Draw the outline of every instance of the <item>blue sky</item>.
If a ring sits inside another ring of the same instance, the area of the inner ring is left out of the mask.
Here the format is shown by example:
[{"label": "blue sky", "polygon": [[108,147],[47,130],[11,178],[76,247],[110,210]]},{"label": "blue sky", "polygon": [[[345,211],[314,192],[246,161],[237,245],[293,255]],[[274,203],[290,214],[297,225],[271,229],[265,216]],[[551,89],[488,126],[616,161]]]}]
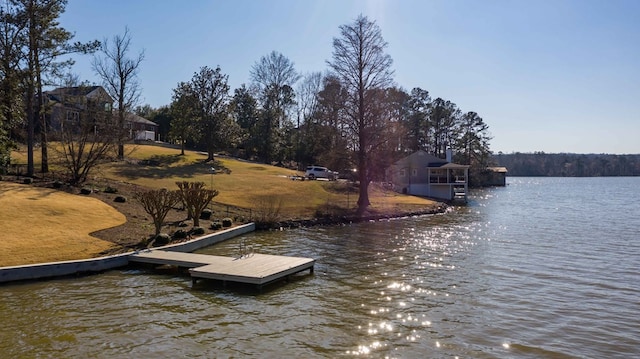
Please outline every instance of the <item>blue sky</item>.
[{"label": "blue sky", "polygon": [[[157,107],[171,103],[172,89],[181,81],[188,81],[201,66],[219,67],[228,76],[232,90],[249,81],[249,70],[261,57],[274,50],[288,57],[301,74],[327,70],[332,51],[332,39],[339,35],[339,25],[351,23],[360,13],[377,22],[388,45],[387,52],[393,58],[396,84],[408,91],[417,86],[429,91],[433,98],[440,97],[456,103],[461,111],[476,111],[491,128],[491,150],[506,152],[640,153],[640,1],[632,0],[438,0],[370,0],[269,0],[203,1],[112,0],[108,1],[70,0],[60,20],[62,26],[75,33],[75,41],[110,38],[129,27],[134,52],[144,49],[146,55],[139,74],[142,90],[142,102]],[[91,82],[100,82],[90,68],[90,56],[74,56],[76,63],[72,72]]]}]

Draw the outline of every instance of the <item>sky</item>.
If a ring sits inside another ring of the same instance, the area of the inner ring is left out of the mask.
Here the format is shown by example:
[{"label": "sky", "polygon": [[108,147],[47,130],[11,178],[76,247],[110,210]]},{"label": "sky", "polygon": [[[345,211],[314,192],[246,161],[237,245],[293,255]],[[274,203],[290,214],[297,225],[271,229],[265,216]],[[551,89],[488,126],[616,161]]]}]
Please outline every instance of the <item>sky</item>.
[{"label": "sky", "polygon": [[[264,56],[275,50],[290,59],[299,73],[326,72],[332,56],[332,40],[339,35],[339,26],[352,23],[361,14],[376,22],[388,46],[385,51],[393,58],[394,83],[407,91],[417,87],[427,90],[434,99],[438,97],[454,102],[463,112],[476,111],[489,127],[491,137],[490,148],[495,153],[527,152],[637,154],[640,150],[640,1],[632,0],[238,0],[231,1],[179,0],[69,0],[65,12],[60,18],[60,25],[75,34],[74,41],[102,40],[123,34],[127,26],[131,36],[131,58],[143,50],[146,55],[137,75],[142,89],[141,103],[157,107],[170,104],[173,90],[179,82],[188,81],[202,66],[219,67],[228,76],[231,90],[250,82],[250,68]],[[91,55],[74,55],[76,63],[71,71],[82,80],[100,84],[91,68]]]}]

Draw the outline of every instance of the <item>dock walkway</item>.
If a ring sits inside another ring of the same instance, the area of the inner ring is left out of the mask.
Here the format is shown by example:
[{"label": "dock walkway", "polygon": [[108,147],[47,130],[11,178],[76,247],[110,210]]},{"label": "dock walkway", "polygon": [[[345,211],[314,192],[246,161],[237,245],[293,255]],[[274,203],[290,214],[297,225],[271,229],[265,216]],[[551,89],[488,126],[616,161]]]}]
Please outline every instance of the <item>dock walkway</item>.
[{"label": "dock walkway", "polygon": [[234,282],[254,284],[260,288],[264,285],[308,269],[312,274],[315,260],[310,258],[282,256],[261,254],[253,254],[236,258],[230,257],[159,250],[150,250],[133,254],[129,257],[129,261],[162,265],[170,265],[188,268],[194,284],[200,278],[219,280],[225,282]]}]

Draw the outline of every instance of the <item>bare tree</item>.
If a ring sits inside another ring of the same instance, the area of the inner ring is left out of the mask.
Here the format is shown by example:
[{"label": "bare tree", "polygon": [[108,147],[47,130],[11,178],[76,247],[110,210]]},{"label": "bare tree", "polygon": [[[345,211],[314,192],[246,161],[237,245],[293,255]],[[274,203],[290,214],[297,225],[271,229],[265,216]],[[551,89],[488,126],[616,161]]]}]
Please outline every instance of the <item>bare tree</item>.
[{"label": "bare tree", "polygon": [[273,50],[269,55],[261,57],[261,59],[253,65],[250,74],[252,81],[262,90],[271,86],[281,87],[286,85],[292,87],[296,81],[300,78],[294,67],[294,63],[282,54]]},{"label": "bare tree", "polygon": [[[34,155],[33,151],[36,139],[36,133],[40,133],[42,158],[41,164],[43,173],[48,172],[47,128],[48,124],[43,108],[43,83],[47,75],[56,75],[63,69],[73,64],[73,59],[57,61],[61,56],[76,53],[88,53],[93,51],[100,45],[96,41],[84,44],[78,42],[71,44],[70,41],[74,35],[59,25],[59,18],[65,9],[67,0],[13,0],[4,2],[2,10],[2,20],[7,22],[0,32],[3,42],[3,54],[10,54],[14,56],[12,63],[21,65],[19,72],[21,77],[27,128],[27,176],[34,176]],[[8,73],[10,83],[15,84],[15,74]],[[6,48],[7,44],[14,49]]]},{"label": "bare tree", "polygon": [[179,187],[178,193],[187,210],[189,216],[193,218],[194,227],[198,227],[201,213],[211,201],[214,197],[218,195],[218,191],[213,189],[207,189],[204,182],[194,182],[182,181],[175,184]]},{"label": "bare tree", "polygon": [[165,189],[160,189],[158,190],[151,190],[143,192],[136,192],[133,194],[134,198],[140,202],[145,210],[152,218],[155,228],[155,236],[160,235],[161,228],[168,213],[179,201],[180,197],[177,191],[172,191]]},{"label": "bare tree", "polygon": [[59,156],[62,167],[66,169],[70,184],[78,184],[86,181],[89,174],[98,164],[108,160],[108,155],[114,148],[118,138],[118,129],[110,111],[105,111],[104,103],[109,103],[107,99],[92,98],[81,101],[70,97],[66,102],[72,102],[83,103],[81,110],[67,113],[63,111],[59,112],[54,109],[52,116],[56,125],[52,133],[53,137],[60,141],[60,148],[54,147],[55,151],[59,152]]},{"label": "bare tree", "polygon": [[348,129],[355,141],[356,159],[360,186],[358,202],[358,209],[361,214],[370,204],[368,193],[368,186],[371,179],[369,172],[370,153],[381,144],[379,134],[376,130],[381,119],[372,108],[381,90],[391,85],[393,72],[391,68],[392,60],[390,56],[384,53],[387,44],[383,39],[380,28],[366,17],[360,15],[353,24],[340,26],[340,37],[333,40],[333,60],[327,63],[348,91],[347,111],[350,119]]},{"label": "bare tree", "polygon": [[304,122],[311,117],[318,107],[318,94],[322,89],[324,77],[321,72],[313,72],[305,75],[302,80],[298,85],[296,89],[297,99],[296,107],[298,116],[298,126],[300,126],[301,121]]},{"label": "bare tree", "polygon": [[[297,110],[295,140],[296,145],[295,154],[296,152],[295,160],[297,164],[297,169],[302,170],[301,162],[303,158],[304,151],[301,146],[302,139],[309,135],[309,123],[311,118],[318,109],[318,93],[322,90],[323,76],[321,72],[313,72],[304,76],[302,81],[298,84],[296,92],[297,96],[296,109]],[[304,128],[305,133],[303,133],[303,124],[307,124]]]},{"label": "bare tree", "polygon": [[260,94],[259,98],[262,105],[262,142],[260,149],[262,159],[268,163],[281,152],[281,144],[284,140],[284,129],[290,127],[289,111],[294,105],[294,95],[293,87],[300,77],[294,67],[293,62],[280,53],[273,51],[268,55],[263,57],[253,65],[250,74],[253,84],[257,87]]},{"label": "bare tree", "polygon": [[[95,56],[92,63],[92,66],[97,75],[100,76],[107,91],[117,103],[117,122],[120,128],[124,128],[125,118],[128,112],[131,112],[138,103],[140,98],[141,87],[137,79],[138,71],[141,63],[144,59],[144,50],[140,51],[136,57],[132,58],[128,57],[131,47],[131,37],[128,28],[125,28],[124,35],[115,35],[111,41],[105,39],[102,44],[101,49],[102,56]],[[124,136],[118,140],[118,159],[124,159]]]},{"label": "bare tree", "polygon": [[320,164],[341,171],[354,166],[351,159],[349,147],[353,143],[345,129],[349,123],[346,113],[346,103],[347,93],[339,80],[334,76],[327,76],[322,81],[320,90],[316,94],[316,103],[310,118],[305,121],[302,131],[305,146],[301,148],[302,160],[307,164]]}]

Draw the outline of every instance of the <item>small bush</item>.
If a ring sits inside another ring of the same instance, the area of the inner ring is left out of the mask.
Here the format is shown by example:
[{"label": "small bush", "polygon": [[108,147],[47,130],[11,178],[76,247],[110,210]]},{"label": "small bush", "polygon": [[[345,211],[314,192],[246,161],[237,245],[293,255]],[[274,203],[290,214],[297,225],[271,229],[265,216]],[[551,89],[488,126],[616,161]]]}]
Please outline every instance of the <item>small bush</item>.
[{"label": "small bush", "polygon": [[170,237],[168,234],[162,233],[161,233],[154,238],[153,242],[153,246],[158,247],[156,246],[161,246],[165,245],[169,243],[171,238]]},{"label": "small bush", "polygon": [[188,232],[184,230],[180,229],[173,233],[173,239],[183,239],[187,238],[188,234]]},{"label": "small bush", "polygon": [[233,222],[231,218],[224,218],[222,221],[222,226],[225,227],[231,227]]},{"label": "small bush", "polygon": [[25,184],[32,184],[33,182],[33,178],[29,177],[25,178],[23,180],[24,185]]},{"label": "small bush", "polygon": [[81,194],[86,195],[87,195],[92,193],[92,189],[91,188],[83,187],[80,191]]},{"label": "small bush", "polygon": [[255,222],[269,226],[269,225],[274,224],[279,221],[280,215],[281,210],[283,205],[283,201],[281,197],[274,195],[263,197],[256,199],[255,214]]},{"label": "small bush", "polygon": [[178,227],[187,227],[188,225],[188,224],[184,222],[180,222],[178,225]]},{"label": "small bush", "polygon": [[107,193],[114,194],[118,192],[117,188],[111,187],[109,186],[105,188],[104,192]]},{"label": "small bush", "polygon": [[210,229],[214,230],[218,230],[222,228],[222,223],[218,221],[211,222]]},{"label": "small bush", "polygon": [[127,200],[127,198],[123,196],[117,196],[114,198],[114,202],[123,203],[125,203]]},{"label": "small bush", "polygon": [[53,188],[58,189],[62,187],[63,185],[63,183],[61,181],[57,180],[53,182]]},{"label": "small bush", "polygon": [[210,220],[211,217],[213,213],[214,212],[210,209],[205,209],[201,212],[200,219],[206,220]]},{"label": "small bush", "polygon": [[204,228],[200,227],[193,227],[190,232],[193,235],[203,235],[205,232]]}]

